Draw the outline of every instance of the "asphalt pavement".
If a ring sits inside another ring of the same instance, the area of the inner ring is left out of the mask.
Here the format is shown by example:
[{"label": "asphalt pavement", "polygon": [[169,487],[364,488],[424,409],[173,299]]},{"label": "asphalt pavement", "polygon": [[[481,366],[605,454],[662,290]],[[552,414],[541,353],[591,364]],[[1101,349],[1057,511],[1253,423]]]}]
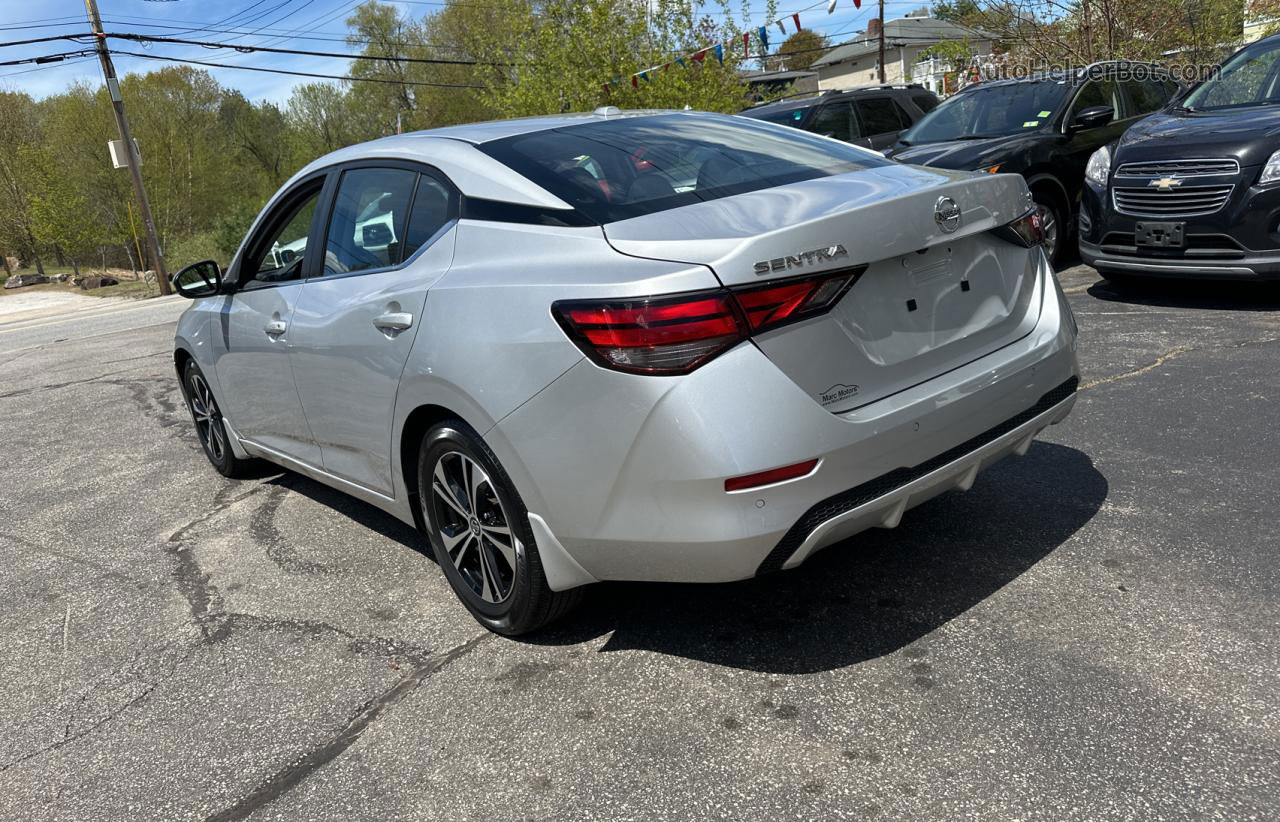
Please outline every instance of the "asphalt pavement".
[{"label": "asphalt pavement", "polygon": [[824,551],[800,569],[730,586],[603,584],[560,626],[526,640],[487,635],[455,599],[417,534],[379,511],[296,475],[271,471],[239,483],[218,477],[201,454],[173,374],[170,340],[180,301],[157,301],[0,326],[0,819],[20,820],[993,819],[1053,820],[1276,819],[1280,805],[1280,424],[1280,293],[1213,283],[1117,289],[1078,266],[1060,274],[1078,316],[1084,381],[1075,413],[1030,449],[983,474],[969,493],[951,492],[909,512],[898,529],[871,532]]}]

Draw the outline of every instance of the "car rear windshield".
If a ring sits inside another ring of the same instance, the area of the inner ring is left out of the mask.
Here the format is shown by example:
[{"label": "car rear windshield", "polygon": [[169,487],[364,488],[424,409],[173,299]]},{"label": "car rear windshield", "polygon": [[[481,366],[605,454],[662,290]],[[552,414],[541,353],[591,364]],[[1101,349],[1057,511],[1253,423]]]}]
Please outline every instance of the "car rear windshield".
[{"label": "car rear windshield", "polygon": [[677,113],[616,119],[529,133],[482,144],[478,148],[560,198],[593,222],[603,224],[752,191],[890,164],[869,152],[803,132],[740,117]]},{"label": "car rear windshield", "polygon": [[973,87],[953,96],[933,109],[902,136],[902,143],[914,144],[1012,135],[1047,125],[1064,102],[1071,87],[1065,78],[1053,78],[995,85]]}]

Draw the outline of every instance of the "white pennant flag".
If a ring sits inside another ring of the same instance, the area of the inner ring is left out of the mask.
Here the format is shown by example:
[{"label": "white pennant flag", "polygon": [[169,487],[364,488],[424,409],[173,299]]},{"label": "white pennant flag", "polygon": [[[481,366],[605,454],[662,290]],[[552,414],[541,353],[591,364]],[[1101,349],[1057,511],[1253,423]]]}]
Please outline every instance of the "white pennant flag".
[{"label": "white pennant flag", "polygon": [[827,13],[832,14],[835,9],[837,4],[837,0],[828,0],[827,7]]}]

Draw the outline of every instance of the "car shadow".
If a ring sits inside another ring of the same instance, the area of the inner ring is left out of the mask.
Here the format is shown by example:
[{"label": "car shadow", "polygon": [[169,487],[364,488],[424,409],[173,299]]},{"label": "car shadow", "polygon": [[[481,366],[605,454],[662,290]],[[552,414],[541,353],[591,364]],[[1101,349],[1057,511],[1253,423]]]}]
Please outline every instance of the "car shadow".
[{"label": "car shadow", "polygon": [[1037,442],[1024,458],[1004,460],[984,473],[970,492],[945,494],[908,513],[896,530],[871,530],[824,550],[800,568],[738,583],[716,585],[609,583],[593,586],[583,606],[559,624],[523,640],[539,644],[573,644],[608,635],[601,652],[640,649],[731,667],[775,674],[804,674],[837,669],[895,652],[917,641],[983,602],[1051,553],[1094,517],[1108,494],[1108,483],[1086,454],[1067,446]]},{"label": "car shadow", "polygon": [[297,473],[286,471],[268,480],[266,484],[283,486],[335,511],[361,526],[415,551],[434,561],[434,556],[427,537],[411,526],[377,507]]},{"label": "car shadow", "polygon": [[1134,304],[1154,307],[1195,308],[1216,310],[1261,312],[1280,310],[1280,283],[1227,280],[1193,280],[1148,278],[1127,280],[1119,282],[1103,279],[1091,286],[1087,291],[1090,296],[1102,301]]}]

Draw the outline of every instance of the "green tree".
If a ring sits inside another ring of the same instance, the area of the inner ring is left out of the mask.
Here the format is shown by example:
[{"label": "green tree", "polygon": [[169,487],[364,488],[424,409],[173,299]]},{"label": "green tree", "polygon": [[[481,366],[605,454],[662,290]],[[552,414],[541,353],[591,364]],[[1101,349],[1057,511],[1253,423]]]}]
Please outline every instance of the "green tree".
[{"label": "green tree", "polygon": [[36,104],[27,94],[0,91],[0,248],[12,249],[18,252],[20,260],[33,261],[39,273],[44,274],[40,243],[37,239],[31,197],[34,181],[30,169],[23,160],[23,155],[39,144],[40,136],[36,118]]},{"label": "green tree", "polygon": [[801,29],[788,36],[782,43],[778,50],[777,55],[780,64],[788,69],[801,71],[806,70],[821,56],[828,46],[828,41],[826,37],[810,29]]},{"label": "green tree", "polygon": [[79,275],[79,263],[88,259],[103,246],[106,232],[101,221],[82,192],[64,184],[64,179],[59,172],[57,159],[46,145],[31,145],[20,149],[19,157],[30,175],[30,207],[33,236],[40,245],[54,249],[71,263],[75,274]]}]

